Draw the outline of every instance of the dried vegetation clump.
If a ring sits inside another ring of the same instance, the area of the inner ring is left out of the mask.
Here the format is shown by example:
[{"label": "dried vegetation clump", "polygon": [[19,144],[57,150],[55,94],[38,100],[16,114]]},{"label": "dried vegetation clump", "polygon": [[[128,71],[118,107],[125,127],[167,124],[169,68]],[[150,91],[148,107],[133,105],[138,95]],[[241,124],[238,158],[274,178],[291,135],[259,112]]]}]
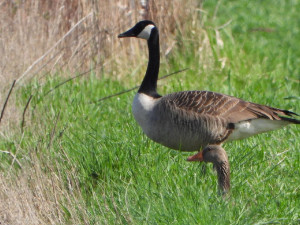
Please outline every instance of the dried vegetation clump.
[{"label": "dried vegetation clump", "polygon": [[[84,202],[72,173],[70,172],[67,176],[68,179],[66,184],[65,178],[61,177],[56,171],[51,163],[43,162],[32,155],[32,165],[25,168],[17,174],[15,174],[11,171],[0,173],[0,224],[8,225],[23,224],[65,224],[67,217],[70,224],[79,224],[83,223],[88,224],[88,215],[84,207]],[[47,174],[44,170],[47,169]]]},{"label": "dried vegetation clump", "polygon": [[67,0],[60,1],[56,0],[52,1],[7,1],[0,4],[0,52],[2,56],[0,60],[0,81],[8,87],[14,78],[20,80],[53,75],[56,71],[66,71],[70,74],[88,69],[92,66],[96,68],[106,65],[110,69],[117,66],[112,63],[116,58],[128,53],[117,40],[117,35],[121,32],[135,24],[139,19],[150,19],[156,22],[160,29],[163,42],[163,50],[168,49],[170,42],[169,37],[190,18],[194,9],[198,5],[197,1],[184,1],[180,0],[170,1],[138,1],[131,0],[93,1],[79,0],[75,1]]}]

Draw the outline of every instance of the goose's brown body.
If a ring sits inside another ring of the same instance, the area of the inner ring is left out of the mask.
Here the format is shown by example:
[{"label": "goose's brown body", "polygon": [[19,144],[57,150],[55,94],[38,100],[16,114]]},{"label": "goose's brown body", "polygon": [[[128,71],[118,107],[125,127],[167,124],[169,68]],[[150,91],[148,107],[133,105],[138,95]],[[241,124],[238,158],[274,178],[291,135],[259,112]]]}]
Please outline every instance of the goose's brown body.
[{"label": "goose's brown body", "polygon": [[226,95],[207,91],[187,91],[170,94],[159,98],[154,98],[138,93],[133,103],[133,113],[137,121],[147,136],[156,142],[173,149],[185,151],[195,151],[201,149],[210,144],[220,144],[224,141],[242,139],[260,133],[280,128],[291,123],[294,119],[283,116],[290,116],[294,113],[288,111],[244,101],[240,99]]}]

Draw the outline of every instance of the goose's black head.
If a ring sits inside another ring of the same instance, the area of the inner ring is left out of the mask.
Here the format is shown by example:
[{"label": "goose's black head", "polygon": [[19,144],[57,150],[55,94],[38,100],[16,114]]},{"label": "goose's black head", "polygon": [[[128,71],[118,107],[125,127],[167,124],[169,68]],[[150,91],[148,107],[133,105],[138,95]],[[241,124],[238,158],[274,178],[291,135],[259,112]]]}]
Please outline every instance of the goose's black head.
[{"label": "goose's black head", "polygon": [[123,33],[118,35],[119,38],[130,37],[135,37],[144,39],[148,40],[150,38],[153,28],[156,28],[156,26],[152,21],[146,20],[145,20],[138,22],[136,25],[127,31]]}]

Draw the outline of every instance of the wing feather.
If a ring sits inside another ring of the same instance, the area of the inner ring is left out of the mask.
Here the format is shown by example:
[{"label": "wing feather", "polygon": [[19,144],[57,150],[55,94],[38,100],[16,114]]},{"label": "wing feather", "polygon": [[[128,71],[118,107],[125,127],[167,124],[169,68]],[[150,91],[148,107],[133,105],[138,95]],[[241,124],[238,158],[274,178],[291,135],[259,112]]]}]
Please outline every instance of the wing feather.
[{"label": "wing feather", "polygon": [[[253,119],[264,118],[272,120],[285,120],[284,116],[291,116],[296,114],[286,110],[283,110],[267,106],[245,101],[241,99],[234,97],[214,92],[206,91],[187,91],[183,92],[179,92],[171,94],[164,96],[165,100],[170,101],[179,109],[198,114],[200,116],[204,115],[209,116],[219,117],[224,119],[230,123],[238,123],[242,121],[251,120]],[[290,121],[289,118],[286,118],[287,121]]]}]

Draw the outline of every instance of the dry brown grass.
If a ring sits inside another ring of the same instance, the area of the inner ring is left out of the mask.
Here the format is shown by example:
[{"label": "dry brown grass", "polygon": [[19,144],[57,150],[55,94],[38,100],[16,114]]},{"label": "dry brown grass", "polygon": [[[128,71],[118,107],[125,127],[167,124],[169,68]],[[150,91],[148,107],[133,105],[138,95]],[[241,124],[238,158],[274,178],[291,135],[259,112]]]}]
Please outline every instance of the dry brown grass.
[{"label": "dry brown grass", "polygon": [[11,171],[0,174],[0,224],[7,224],[11,225],[18,224],[66,224],[65,213],[62,209],[62,205],[68,209],[69,217],[68,223],[73,224],[88,224],[88,217],[83,202],[84,202],[76,185],[76,181],[72,177],[71,173],[67,176],[70,177],[69,184],[70,187],[66,188],[64,185],[63,179],[58,173],[53,171],[51,165],[43,164],[40,160],[32,158],[32,166],[25,166],[22,171],[17,174]]},{"label": "dry brown grass", "polygon": [[122,50],[126,54],[117,40],[117,34],[135,24],[137,20],[146,19],[150,19],[156,22],[160,29],[164,45],[162,46],[163,50],[168,48],[168,37],[184,24],[187,19],[193,15],[192,10],[199,7],[197,1],[184,1],[180,0],[170,1],[148,1],[148,9],[143,9],[140,1],[124,0],[100,1],[90,1],[82,0],[72,1],[68,0],[58,1],[32,1],[4,1],[0,6],[0,54],[5,57],[0,58],[0,79],[1,83],[7,84],[11,83],[13,79],[28,79],[34,77],[41,77],[46,74],[49,75],[57,71],[71,71],[71,73],[81,71],[87,68],[90,68],[92,63],[95,67],[109,62],[109,59],[116,57],[116,52],[122,55]]},{"label": "dry brown grass", "polygon": [[[24,150],[21,144],[23,137],[13,136],[5,136],[1,133],[0,138],[4,138],[15,146],[14,150],[7,146],[7,149],[0,149],[1,158],[5,159],[0,166],[0,224],[7,224],[11,225],[24,224],[89,224],[89,220],[88,213],[85,206],[85,201],[81,194],[77,174],[75,167],[70,166],[70,170],[66,171],[62,168],[61,160],[55,160],[56,158],[46,154],[51,148],[51,140],[48,136],[55,132],[55,127],[56,121],[54,121],[52,129],[48,132],[39,124],[32,125],[36,131],[39,139],[34,146],[30,147],[29,152],[24,153]],[[62,149],[57,158],[64,158],[64,162],[71,165],[67,156]]]}]

